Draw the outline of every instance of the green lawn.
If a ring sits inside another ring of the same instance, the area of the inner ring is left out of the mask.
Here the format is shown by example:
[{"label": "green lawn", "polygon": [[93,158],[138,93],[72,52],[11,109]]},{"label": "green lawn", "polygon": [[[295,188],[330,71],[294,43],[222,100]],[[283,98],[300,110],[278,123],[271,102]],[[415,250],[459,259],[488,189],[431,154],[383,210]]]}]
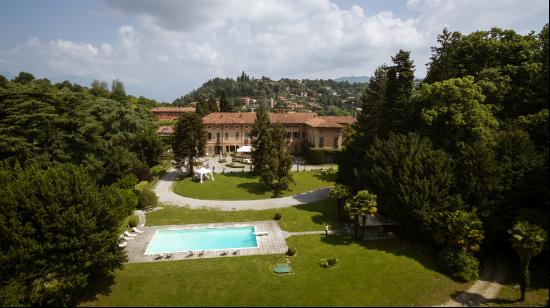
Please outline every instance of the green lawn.
[{"label": "green lawn", "polygon": [[[248,172],[238,172],[229,174],[215,174],[215,180],[201,183],[194,182],[190,177],[185,178],[177,182],[174,186],[174,192],[183,196],[199,199],[220,200],[253,200],[270,198],[274,197],[271,191],[266,190],[264,186],[259,182],[257,177]],[[294,195],[319,188],[334,186],[334,173],[330,176],[322,176],[319,171],[301,171],[292,173],[296,184],[291,184],[289,190],[282,192],[281,196],[287,196]]]},{"label": "green lawn", "polygon": [[219,211],[208,209],[194,209],[166,206],[163,209],[152,212],[146,214],[146,222],[147,226],[156,225],[189,224],[198,223],[231,222],[271,220],[276,212],[282,213],[282,220],[279,221],[281,228],[288,231],[299,231],[322,230],[324,222],[335,228],[341,227],[337,219],[337,206],[335,200],[330,198],[316,202],[287,208],[264,210],[226,211]]},{"label": "green lawn", "polygon": [[519,285],[515,289],[513,285],[505,285],[501,290],[496,299],[492,300],[488,303],[489,306],[502,307],[541,307],[546,305],[548,301],[549,297],[549,288],[540,288],[536,289],[528,288],[526,293],[526,297],[525,301],[519,301],[520,295]]},{"label": "green lawn", "polygon": [[[84,303],[91,306],[379,306],[412,306],[440,304],[446,301],[453,293],[467,289],[469,285],[457,283],[437,271],[432,257],[413,248],[405,241],[397,239],[356,243],[348,237],[333,235],[327,237],[315,235],[288,237],[288,244],[297,248],[297,255],[293,257],[291,266],[296,274],[279,276],[272,272],[274,264],[284,262],[283,255],[250,256],[135,264],[126,264],[124,269],[118,272],[109,295],[99,295],[96,301]],[[340,261],[336,268],[326,269],[317,264],[318,260],[327,257],[337,257]]]}]

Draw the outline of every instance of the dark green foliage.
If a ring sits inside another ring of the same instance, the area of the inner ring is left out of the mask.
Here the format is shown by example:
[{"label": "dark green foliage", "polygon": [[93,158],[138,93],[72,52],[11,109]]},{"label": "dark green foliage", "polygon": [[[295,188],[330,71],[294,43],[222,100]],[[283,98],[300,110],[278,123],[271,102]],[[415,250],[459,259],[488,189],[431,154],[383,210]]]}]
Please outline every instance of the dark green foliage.
[{"label": "dark green foliage", "polygon": [[17,164],[15,168],[10,168],[4,163],[0,163],[0,170],[0,230],[0,296],[2,305],[74,305],[90,291],[87,286],[97,280],[102,280],[112,275],[114,269],[121,267],[126,258],[123,250],[118,247],[119,239],[116,229],[131,210],[131,205],[126,203],[118,188],[110,187],[99,188],[92,179],[74,165],[60,163],[45,170],[28,164],[23,170]]},{"label": "dark green foliage", "polygon": [[153,191],[149,189],[145,189],[145,190],[140,191],[137,193],[138,201],[137,208],[141,210],[150,210],[154,208],[158,205],[158,198],[154,191]]},{"label": "dark green foliage", "polygon": [[175,162],[175,167],[179,169],[186,167],[191,175],[193,174],[194,160],[199,157],[204,155],[204,150],[206,142],[206,130],[199,115],[195,113],[184,113],[179,119],[176,125],[172,148]]},{"label": "dark green foliage", "polygon": [[56,162],[80,165],[101,184],[109,184],[115,182],[121,177],[142,165],[141,161],[152,166],[159,158],[160,148],[155,135],[149,110],[138,105],[125,104],[92,95],[84,88],[78,90],[76,86],[59,88],[37,80],[27,82],[23,84],[11,82],[4,88],[0,88],[0,160],[7,160],[12,164],[17,160],[23,165],[32,160],[44,165]]},{"label": "dark green foliage", "polygon": [[413,88],[414,74],[414,66],[413,62],[410,58],[410,52],[400,50],[392,59],[394,65],[389,67],[386,72],[385,91],[384,90],[386,107],[383,114],[384,120],[381,124],[382,128],[379,132],[386,134],[392,132],[407,132],[412,123],[412,115],[413,111],[409,103]]},{"label": "dark green foliage", "polygon": [[138,219],[135,217],[131,217],[128,222],[128,227],[130,228],[137,227],[139,223]]},{"label": "dark green foliage", "polygon": [[107,98],[110,96],[110,91],[109,91],[107,83],[104,81],[94,80],[91,85],[90,93],[96,96]]},{"label": "dark green foliage", "polygon": [[282,219],[282,214],[280,212],[276,212],[273,218],[274,220],[278,220]]},{"label": "dark green foliage", "polygon": [[111,89],[110,98],[121,103],[125,103],[127,101],[127,97],[125,91],[122,81],[116,79],[112,81],[112,85]]},{"label": "dark green foliage", "polygon": [[251,129],[250,133],[250,137],[253,150],[251,153],[253,167],[256,174],[261,174],[264,170],[266,168],[266,164],[265,160],[267,159],[269,142],[269,134],[268,132],[271,125],[267,112],[263,104],[258,107],[256,111],[256,118],[254,124]]},{"label": "dark green foliage", "polygon": [[296,253],[297,252],[295,247],[289,247],[286,253],[289,256],[294,256]]},{"label": "dark green foliage", "polygon": [[16,83],[25,84],[35,80],[35,77],[30,73],[24,72],[20,72],[12,81]]},{"label": "dark green foliage", "polygon": [[318,165],[316,164],[332,163],[336,162],[337,155],[341,153],[340,149],[321,148],[317,148],[311,147],[309,144],[305,144],[303,151],[304,158],[309,164]]},{"label": "dark green foliage", "polygon": [[406,234],[428,238],[434,226],[433,221],[436,215],[460,204],[452,193],[451,189],[454,182],[453,167],[453,161],[444,151],[433,149],[428,139],[412,134],[407,135],[391,134],[387,140],[375,140],[365,157],[365,162],[360,168],[361,178],[365,179],[368,189],[378,196],[379,209],[382,214],[392,218],[402,225],[403,230]]},{"label": "dark green foliage", "polygon": [[479,277],[479,261],[474,257],[462,251],[455,249],[450,248],[446,248],[441,251],[437,254],[437,262],[440,267],[448,274],[455,279],[462,282],[466,282],[478,279]]},{"label": "dark green foliage", "polygon": [[281,191],[288,189],[289,184],[293,182],[293,178],[291,172],[292,156],[286,151],[285,142],[286,130],[279,124],[272,124],[268,129],[266,138],[264,138],[266,153],[266,155],[263,159],[263,164],[260,169],[256,171],[259,176],[259,181],[268,188],[273,191],[274,195],[279,195]]},{"label": "dark green foliage", "polygon": [[223,92],[220,98],[220,112],[230,112],[232,109],[231,105],[225,94],[225,92]]}]

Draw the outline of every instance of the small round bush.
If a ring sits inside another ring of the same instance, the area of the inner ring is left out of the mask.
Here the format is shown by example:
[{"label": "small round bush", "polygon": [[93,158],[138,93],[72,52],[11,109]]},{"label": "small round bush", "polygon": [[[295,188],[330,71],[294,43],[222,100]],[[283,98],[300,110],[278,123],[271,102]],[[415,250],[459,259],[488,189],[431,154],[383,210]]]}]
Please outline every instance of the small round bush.
[{"label": "small round bush", "polygon": [[330,257],[332,258],[324,258],[319,260],[318,264],[321,266],[326,268],[333,267],[338,263],[338,259],[334,257]]},{"label": "small round bush", "polygon": [[137,217],[131,217],[129,220],[128,225],[130,228],[137,227],[138,223],[138,221]]},{"label": "small round bush", "polygon": [[156,207],[158,203],[158,198],[155,193],[151,190],[144,190],[138,193],[138,209],[145,210],[147,210],[152,209]]},{"label": "small round bush", "polygon": [[454,249],[447,248],[440,251],[437,255],[437,262],[440,267],[453,278],[459,281],[466,282],[474,280],[479,278],[479,261],[474,257],[462,251]]},{"label": "small round bush", "polygon": [[296,253],[296,248],[294,247],[289,247],[286,254],[289,256],[294,256]]},{"label": "small round bush", "polygon": [[282,219],[282,214],[280,212],[276,212],[278,213],[275,213],[273,220],[274,218],[274,220],[278,220]]}]

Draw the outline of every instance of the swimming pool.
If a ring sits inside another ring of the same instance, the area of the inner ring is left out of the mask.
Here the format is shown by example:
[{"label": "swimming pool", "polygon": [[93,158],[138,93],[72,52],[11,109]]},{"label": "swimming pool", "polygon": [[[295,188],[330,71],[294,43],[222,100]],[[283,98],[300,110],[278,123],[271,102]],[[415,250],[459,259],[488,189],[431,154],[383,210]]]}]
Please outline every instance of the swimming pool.
[{"label": "swimming pool", "polygon": [[242,227],[199,228],[193,229],[179,229],[157,230],[153,238],[145,251],[145,255],[164,253],[169,253],[190,251],[203,250],[235,249],[252,248],[257,248],[258,244],[256,238],[254,226],[246,226]]}]

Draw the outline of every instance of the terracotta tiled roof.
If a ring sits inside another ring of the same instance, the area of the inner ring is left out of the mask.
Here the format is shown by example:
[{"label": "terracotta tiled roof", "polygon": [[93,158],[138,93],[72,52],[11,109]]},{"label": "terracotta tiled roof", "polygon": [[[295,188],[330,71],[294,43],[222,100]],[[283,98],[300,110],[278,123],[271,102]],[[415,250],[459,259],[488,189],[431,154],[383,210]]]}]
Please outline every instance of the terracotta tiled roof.
[{"label": "terracotta tiled roof", "polygon": [[356,118],[353,116],[321,116],[321,118],[324,118],[330,121],[345,125],[350,124],[356,122]]},{"label": "terracotta tiled roof", "polygon": [[193,107],[157,107],[150,110],[154,113],[159,112],[195,112],[195,108]]},{"label": "terracotta tiled roof", "polygon": [[203,119],[203,123],[206,124],[253,124],[255,120],[255,112],[244,112],[240,113],[224,112],[216,112],[206,115]]},{"label": "terracotta tiled roof", "polygon": [[310,119],[317,117],[317,113],[269,113],[269,117],[271,122],[273,123],[292,124],[304,124]]},{"label": "terracotta tiled roof", "polygon": [[314,127],[341,128],[346,125],[355,122],[355,118],[351,116],[318,116],[320,117],[312,118],[305,123],[309,126]]},{"label": "terracotta tiled roof", "polygon": [[[255,112],[244,112],[240,113],[222,112],[215,112],[203,117],[203,124],[253,124],[255,120],[256,116]],[[292,124],[303,124],[309,119],[313,118],[317,116],[315,113],[268,113],[269,118],[272,123]]]}]

